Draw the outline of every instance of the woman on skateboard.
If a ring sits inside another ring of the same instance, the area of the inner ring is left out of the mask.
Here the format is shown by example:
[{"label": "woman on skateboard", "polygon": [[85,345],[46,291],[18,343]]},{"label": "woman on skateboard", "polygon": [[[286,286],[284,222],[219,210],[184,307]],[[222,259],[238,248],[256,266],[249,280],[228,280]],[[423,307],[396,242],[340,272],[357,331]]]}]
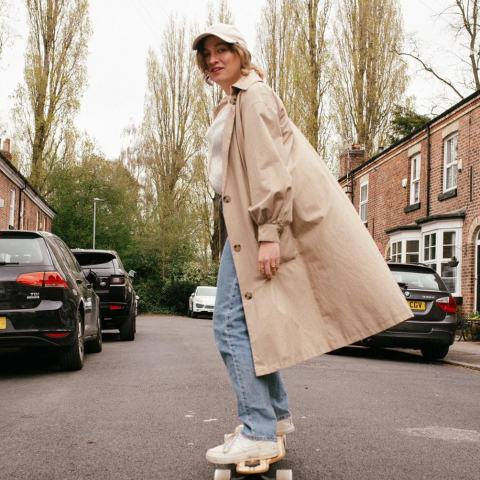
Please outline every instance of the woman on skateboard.
[{"label": "woman on skateboard", "polygon": [[244,37],[235,26],[218,23],[210,27],[193,41],[199,67],[208,85],[214,82],[224,90],[225,97],[215,111],[215,119],[207,133],[210,154],[209,175],[211,186],[222,197],[220,223],[229,238],[224,238],[213,321],[215,340],[224,361],[237,397],[238,416],[242,424],[224,444],[207,450],[207,461],[220,464],[236,463],[252,459],[266,459],[278,456],[277,435],[285,435],[294,431],[285,387],[279,370],[324,353],[358,341],[410,318],[411,313],[395,281],[367,230],[336,180],[303,135],[288,118],[281,100],[263,80],[264,74],[252,62]]}]

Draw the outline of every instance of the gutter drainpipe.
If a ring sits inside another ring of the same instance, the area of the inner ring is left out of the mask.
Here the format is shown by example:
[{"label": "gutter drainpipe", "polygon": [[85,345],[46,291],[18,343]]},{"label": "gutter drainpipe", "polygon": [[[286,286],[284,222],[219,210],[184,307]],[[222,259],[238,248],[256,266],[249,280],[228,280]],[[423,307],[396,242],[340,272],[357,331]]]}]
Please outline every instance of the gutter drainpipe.
[{"label": "gutter drainpipe", "polygon": [[427,188],[426,211],[426,217],[430,217],[430,193],[431,165],[431,155],[430,132],[430,127],[429,123],[426,127],[427,139]]}]

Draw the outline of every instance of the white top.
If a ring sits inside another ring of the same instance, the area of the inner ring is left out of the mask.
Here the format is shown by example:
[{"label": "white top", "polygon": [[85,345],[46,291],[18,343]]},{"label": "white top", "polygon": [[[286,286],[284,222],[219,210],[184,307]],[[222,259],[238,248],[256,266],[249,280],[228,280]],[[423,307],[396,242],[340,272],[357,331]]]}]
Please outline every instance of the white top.
[{"label": "white top", "polygon": [[206,135],[209,146],[209,177],[210,185],[217,194],[222,194],[222,147],[223,133],[226,121],[231,110],[234,106],[228,102],[222,109],[209,128]]}]

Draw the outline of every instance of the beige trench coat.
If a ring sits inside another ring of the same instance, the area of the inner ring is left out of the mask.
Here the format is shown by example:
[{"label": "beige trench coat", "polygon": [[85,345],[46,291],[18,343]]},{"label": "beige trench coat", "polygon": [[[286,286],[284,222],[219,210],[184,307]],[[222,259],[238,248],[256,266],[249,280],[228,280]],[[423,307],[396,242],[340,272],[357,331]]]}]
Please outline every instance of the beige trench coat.
[{"label": "beige trench coat", "polygon": [[[363,339],[413,317],[405,299],[373,240],[341,187],[307,140],[289,119],[280,98],[252,71],[232,87],[232,101],[235,105],[226,122],[223,139],[222,154],[223,215],[231,246],[242,298],[251,344],[256,374],[264,375]],[[281,262],[277,273],[271,281],[260,274],[258,264],[258,241],[280,242]],[[226,104],[224,99],[215,114]]]}]

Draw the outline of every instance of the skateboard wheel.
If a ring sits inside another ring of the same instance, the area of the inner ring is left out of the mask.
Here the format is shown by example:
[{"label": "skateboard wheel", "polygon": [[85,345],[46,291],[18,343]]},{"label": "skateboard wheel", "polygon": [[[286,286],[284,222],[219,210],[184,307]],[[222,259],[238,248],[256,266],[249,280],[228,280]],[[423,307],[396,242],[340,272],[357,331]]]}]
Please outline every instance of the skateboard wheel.
[{"label": "skateboard wheel", "polygon": [[293,474],[292,470],[277,470],[276,475],[276,480],[293,480]]},{"label": "skateboard wheel", "polygon": [[216,469],[215,472],[214,476],[214,480],[231,480],[231,471],[226,469]]}]

